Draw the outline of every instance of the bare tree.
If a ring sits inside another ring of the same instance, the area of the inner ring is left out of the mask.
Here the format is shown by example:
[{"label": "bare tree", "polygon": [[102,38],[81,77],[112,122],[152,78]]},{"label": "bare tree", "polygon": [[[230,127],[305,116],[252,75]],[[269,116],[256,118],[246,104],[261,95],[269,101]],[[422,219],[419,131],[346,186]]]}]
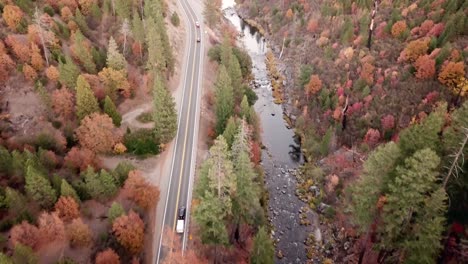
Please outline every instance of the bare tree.
[{"label": "bare tree", "polygon": [[460,147],[456,153],[451,155],[452,158],[453,156],[453,160],[450,166],[446,168],[449,169],[449,170],[443,182],[443,186],[445,190],[446,187],[448,182],[451,177],[458,178],[459,174],[463,171],[463,167],[465,158],[464,153],[464,149],[468,142],[468,128],[462,127],[464,128],[462,128],[465,134],[464,140],[460,143]]},{"label": "bare tree", "polygon": [[33,18],[33,22],[38,26],[40,32],[39,33],[41,42],[43,49],[44,55],[46,62],[48,68],[49,65],[48,54],[48,50],[46,45],[44,35],[44,31],[47,31],[48,29],[48,25],[44,23],[41,19],[42,14],[36,6]]},{"label": "bare tree", "polygon": [[371,41],[373,32],[375,25],[375,14],[376,16],[379,0],[374,0],[374,9],[372,10],[371,17],[371,21],[369,27],[368,41],[367,44],[368,49],[371,49]]},{"label": "bare tree", "polygon": [[125,18],[122,24],[120,31],[121,35],[122,33],[124,37],[123,50],[123,51],[124,56],[126,52],[126,48],[127,38],[129,36],[131,36],[131,30],[128,19],[126,18]]}]

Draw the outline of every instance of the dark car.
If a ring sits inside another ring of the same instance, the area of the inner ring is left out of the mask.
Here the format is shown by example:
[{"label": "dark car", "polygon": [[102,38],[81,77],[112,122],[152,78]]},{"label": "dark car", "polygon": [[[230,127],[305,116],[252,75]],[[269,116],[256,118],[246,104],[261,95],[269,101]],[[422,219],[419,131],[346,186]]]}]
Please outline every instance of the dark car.
[{"label": "dark car", "polygon": [[182,206],[179,208],[178,215],[178,219],[183,220],[185,219],[186,209],[184,206]]}]

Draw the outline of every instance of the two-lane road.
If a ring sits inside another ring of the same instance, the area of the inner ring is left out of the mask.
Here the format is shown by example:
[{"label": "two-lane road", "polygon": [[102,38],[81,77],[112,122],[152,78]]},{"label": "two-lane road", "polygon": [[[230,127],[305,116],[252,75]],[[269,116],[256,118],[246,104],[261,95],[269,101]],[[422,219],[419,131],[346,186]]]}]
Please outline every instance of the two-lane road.
[{"label": "two-lane road", "polygon": [[[187,57],[185,65],[182,85],[183,93],[180,106],[178,121],[178,131],[175,140],[171,171],[167,196],[160,202],[164,202],[164,212],[162,224],[155,229],[160,232],[160,236],[155,243],[156,247],[154,263],[158,263],[163,258],[164,250],[162,247],[163,231],[166,226],[170,227],[175,232],[178,208],[182,206],[186,208],[186,218],[184,234],[181,234],[182,246],[185,250],[190,212],[191,189],[192,189],[196,155],[200,110],[200,78],[203,67],[203,49],[202,24],[193,10],[188,0],[179,0],[179,3],[182,7],[183,14],[187,29],[186,54]],[[196,27],[196,21],[200,21],[200,27]],[[196,42],[199,37],[202,42]]]}]

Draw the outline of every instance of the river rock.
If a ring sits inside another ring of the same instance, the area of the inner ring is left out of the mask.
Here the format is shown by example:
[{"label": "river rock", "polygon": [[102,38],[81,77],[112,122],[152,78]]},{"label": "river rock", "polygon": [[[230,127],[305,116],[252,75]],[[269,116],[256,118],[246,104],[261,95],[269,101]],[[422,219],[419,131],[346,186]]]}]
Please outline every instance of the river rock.
[{"label": "river rock", "polygon": [[280,249],[277,253],[277,256],[280,260],[281,259],[285,256],[284,255]]}]

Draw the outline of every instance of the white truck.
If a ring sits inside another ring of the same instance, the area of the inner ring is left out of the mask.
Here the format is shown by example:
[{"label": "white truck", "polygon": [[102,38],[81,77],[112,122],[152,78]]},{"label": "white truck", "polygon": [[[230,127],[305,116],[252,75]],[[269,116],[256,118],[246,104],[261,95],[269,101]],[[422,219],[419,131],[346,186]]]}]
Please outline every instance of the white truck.
[{"label": "white truck", "polygon": [[178,214],[178,218],[176,224],[176,232],[179,233],[184,233],[185,216],[185,212],[186,210],[184,206],[181,206],[179,209]]}]

